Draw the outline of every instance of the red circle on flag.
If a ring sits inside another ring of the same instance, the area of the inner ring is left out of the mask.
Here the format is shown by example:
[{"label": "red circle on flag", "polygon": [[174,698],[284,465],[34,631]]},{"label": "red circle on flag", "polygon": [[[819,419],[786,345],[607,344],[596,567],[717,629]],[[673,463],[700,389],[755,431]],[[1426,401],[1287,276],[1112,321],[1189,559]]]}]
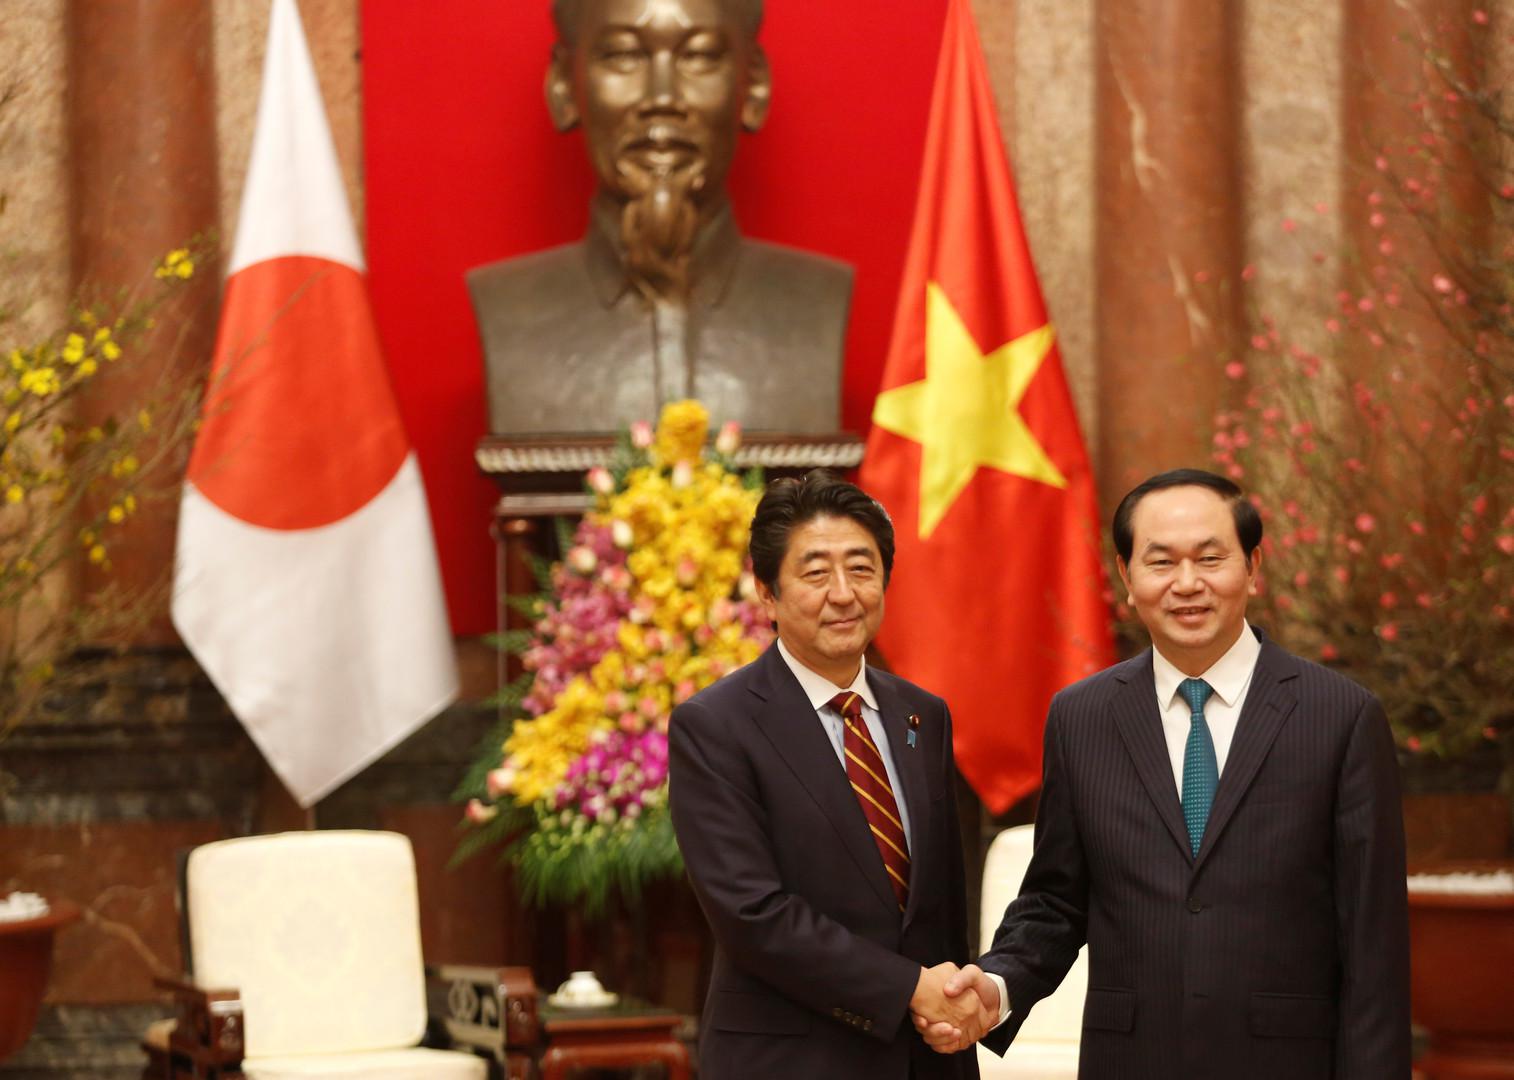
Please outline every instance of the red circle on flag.
[{"label": "red circle on flag", "polygon": [[189,465],[188,480],[222,510],[251,524],[279,530],[309,529],[337,522],[367,505],[392,479],[410,452],[375,329],[363,275],[352,267],[317,257],[289,256],[258,262],[228,279],[203,418]]}]

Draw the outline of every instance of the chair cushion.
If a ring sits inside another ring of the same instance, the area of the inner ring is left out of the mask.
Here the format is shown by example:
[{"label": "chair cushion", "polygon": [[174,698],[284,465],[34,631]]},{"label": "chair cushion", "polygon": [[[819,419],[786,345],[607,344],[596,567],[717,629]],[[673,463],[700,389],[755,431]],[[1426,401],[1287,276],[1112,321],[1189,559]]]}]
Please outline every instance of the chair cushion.
[{"label": "chair cushion", "polygon": [[421,1040],[427,1020],[413,853],[407,838],[393,833],[316,831],[234,839],[203,845],[189,854],[185,875],[186,903],[195,980],[201,986],[239,990],[243,1002],[246,1056],[258,1059],[317,1053],[344,1053],[413,1047]]},{"label": "chair cushion", "polygon": [[350,1054],[250,1059],[244,1060],[243,1067],[247,1080],[304,1080],[309,1077],[324,1080],[487,1080],[487,1064],[485,1059],[467,1053],[419,1048]]},{"label": "chair cushion", "polygon": [[1018,1040],[1009,1047],[1003,1059],[982,1047],[977,1047],[981,1080],[1076,1080],[1078,1073],[1078,1045],[1022,1044]]}]

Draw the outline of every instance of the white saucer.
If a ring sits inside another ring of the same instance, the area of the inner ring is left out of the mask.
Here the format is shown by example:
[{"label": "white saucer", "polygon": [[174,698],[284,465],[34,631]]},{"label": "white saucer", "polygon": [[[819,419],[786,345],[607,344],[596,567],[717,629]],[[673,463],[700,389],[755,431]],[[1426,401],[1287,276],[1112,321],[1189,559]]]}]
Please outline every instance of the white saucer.
[{"label": "white saucer", "polygon": [[593,995],[574,995],[570,997],[566,996],[560,992],[550,994],[547,999],[549,1005],[559,1008],[578,1009],[603,1008],[610,1007],[619,1002],[619,993],[602,991]]}]

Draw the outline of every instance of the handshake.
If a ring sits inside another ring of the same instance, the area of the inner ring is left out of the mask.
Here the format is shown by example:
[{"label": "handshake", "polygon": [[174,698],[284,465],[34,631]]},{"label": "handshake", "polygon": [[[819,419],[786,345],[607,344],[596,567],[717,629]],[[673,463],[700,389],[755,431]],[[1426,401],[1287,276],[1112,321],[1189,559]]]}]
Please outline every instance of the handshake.
[{"label": "handshake", "polygon": [[926,1044],[939,1053],[948,1054],[967,1049],[998,1024],[1001,1009],[998,985],[974,964],[959,969],[955,963],[947,962],[922,971],[909,1004],[913,1022]]}]

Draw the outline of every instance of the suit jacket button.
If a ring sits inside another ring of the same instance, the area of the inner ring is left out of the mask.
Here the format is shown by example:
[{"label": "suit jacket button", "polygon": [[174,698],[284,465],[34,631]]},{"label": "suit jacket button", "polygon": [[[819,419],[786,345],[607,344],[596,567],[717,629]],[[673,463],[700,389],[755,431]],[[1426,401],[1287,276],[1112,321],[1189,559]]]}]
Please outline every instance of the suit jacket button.
[{"label": "suit jacket button", "polygon": [[1197,897],[1189,897],[1187,904],[1187,909],[1192,913],[1200,913],[1205,907]]}]

